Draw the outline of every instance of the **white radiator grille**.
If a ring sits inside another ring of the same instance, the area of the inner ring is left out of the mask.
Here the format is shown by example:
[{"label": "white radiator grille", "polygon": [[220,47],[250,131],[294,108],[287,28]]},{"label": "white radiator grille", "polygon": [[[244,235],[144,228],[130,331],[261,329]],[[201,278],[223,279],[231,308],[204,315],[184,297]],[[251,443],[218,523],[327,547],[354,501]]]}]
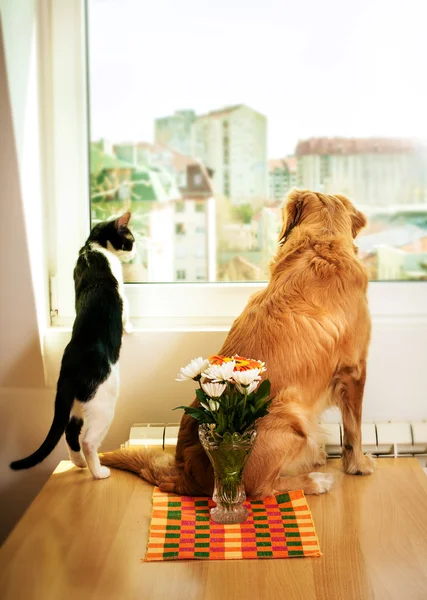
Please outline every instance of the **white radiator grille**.
[{"label": "white radiator grille", "polygon": [[[427,421],[409,423],[399,422],[377,423],[362,423],[362,444],[363,450],[377,456],[397,457],[402,456],[416,456],[427,464]],[[178,423],[167,424],[153,423],[142,423],[132,425],[129,440],[121,447],[142,446],[172,446],[176,444],[179,427]],[[324,440],[326,451],[329,457],[338,457],[342,455],[343,429],[340,423],[321,424],[325,434]]]},{"label": "white radiator grille", "polygon": [[[362,423],[362,445],[364,452],[368,452],[378,456],[411,456],[416,455],[427,456],[427,421],[422,422],[408,423],[401,422],[375,423]],[[322,425],[326,433],[325,440],[326,451],[329,456],[340,456],[342,452],[343,428],[340,423]]]}]

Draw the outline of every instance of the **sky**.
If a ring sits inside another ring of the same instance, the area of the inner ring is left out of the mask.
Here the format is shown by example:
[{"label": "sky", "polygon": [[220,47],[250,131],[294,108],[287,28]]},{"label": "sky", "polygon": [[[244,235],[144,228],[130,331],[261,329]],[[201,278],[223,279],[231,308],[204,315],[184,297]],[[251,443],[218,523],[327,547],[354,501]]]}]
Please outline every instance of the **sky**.
[{"label": "sky", "polygon": [[104,137],[112,141],[153,141],[155,118],[169,115],[178,109],[193,109],[200,114],[228,105],[244,103],[268,117],[268,156],[273,159],[292,153],[298,140],[316,136],[368,137],[373,136],[427,138],[427,0],[226,0],[89,0],[89,70],[91,139]]}]

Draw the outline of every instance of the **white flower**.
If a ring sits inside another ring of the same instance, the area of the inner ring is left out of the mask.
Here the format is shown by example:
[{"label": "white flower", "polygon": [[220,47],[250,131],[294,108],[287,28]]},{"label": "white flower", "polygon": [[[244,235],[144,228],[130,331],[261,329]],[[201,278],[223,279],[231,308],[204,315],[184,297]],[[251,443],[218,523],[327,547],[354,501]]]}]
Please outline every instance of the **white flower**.
[{"label": "white flower", "polygon": [[180,381],[193,380],[197,379],[206,368],[209,364],[209,360],[199,357],[194,359],[186,366],[180,369],[176,381]]},{"label": "white flower", "polygon": [[233,373],[233,379],[236,383],[242,386],[247,386],[251,384],[256,381],[260,381],[260,369],[251,369],[244,371],[237,371]]},{"label": "white flower", "polygon": [[219,382],[230,381],[233,377],[233,373],[235,365],[235,361],[228,361],[230,362],[225,362],[221,365],[210,365],[205,371],[202,375],[207,378],[212,380],[214,382]]},{"label": "white flower", "polygon": [[250,394],[256,389],[258,385],[258,381],[254,381],[247,386],[242,386],[236,382],[236,386],[240,393],[249,395]]},{"label": "white flower", "polygon": [[218,401],[210,399],[207,400],[201,401],[200,402],[201,406],[204,408],[213,412],[219,410],[220,404]]},{"label": "white flower", "polygon": [[226,388],[226,384],[217,383],[209,382],[205,382],[207,383],[202,383],[201,385],[206,394],[211,398],[218,398],[222,395]]}]

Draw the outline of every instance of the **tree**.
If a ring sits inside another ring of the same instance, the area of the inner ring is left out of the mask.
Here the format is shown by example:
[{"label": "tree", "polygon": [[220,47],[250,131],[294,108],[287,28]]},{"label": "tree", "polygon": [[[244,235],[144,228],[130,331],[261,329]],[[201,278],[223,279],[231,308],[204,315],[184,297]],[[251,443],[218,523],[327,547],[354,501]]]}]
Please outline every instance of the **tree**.
[{"label": "tree", "polygon": [[250,224],[254,215],[254,211],[253,207],[249,204],[243,204],[238,206],[233,207],[232,216],[234,222],[239,221],[244,224]]}]

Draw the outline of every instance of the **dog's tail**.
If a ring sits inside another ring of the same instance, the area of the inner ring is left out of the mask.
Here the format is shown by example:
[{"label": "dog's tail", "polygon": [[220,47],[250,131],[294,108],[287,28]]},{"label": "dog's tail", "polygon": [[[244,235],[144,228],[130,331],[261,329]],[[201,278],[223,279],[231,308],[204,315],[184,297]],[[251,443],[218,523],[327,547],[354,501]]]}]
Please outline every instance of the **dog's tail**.
[{"label": "dog's tail", "polygon": [[174,492],[178,476],[175,460],[173,455],[159,451],[142,448],[143,449],[127,449],[104,453],[99,456],[101,464],[111,467],[136,473],[146,481],[161,488],[163,491]]}]

